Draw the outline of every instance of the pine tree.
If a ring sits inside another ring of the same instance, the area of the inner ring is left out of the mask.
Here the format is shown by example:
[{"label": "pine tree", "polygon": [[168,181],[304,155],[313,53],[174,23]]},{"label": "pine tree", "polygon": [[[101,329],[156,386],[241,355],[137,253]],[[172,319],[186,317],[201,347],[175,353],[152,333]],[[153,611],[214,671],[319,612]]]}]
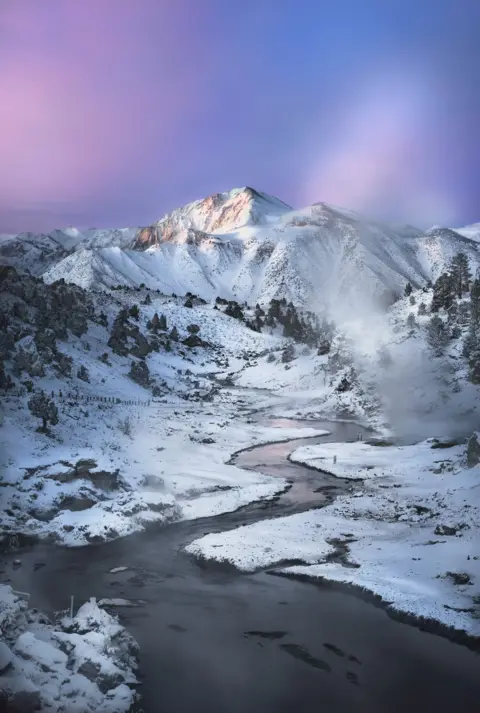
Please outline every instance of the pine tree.
[{"label": "pine tree", "polygon": [[447,273],[442,273],[435,283],[431,307],[431,312],[438,312],[440,308],[448,309],[450,308],[455,298],[455,281],[451,274]]},{"label": "pine tree", "polygon": [[44,433],[47,429],[48,422],[55,426],[58,422],[58,410],[53,400],[49,398],[45,392],[42,390],[33,395],[28,402],[28,407],[32,415],[42,420],[42,427],[41,429]]},{"label": "pine tree", "polygon": [[478,272],[471,286],[471,321],[475,326],[480,327],[480,272]]},{"label": "pine tree", "polygon": [[434,315],[430,320],[427,326],[427,336],[426,334],[427,341],[436,356],[441,356],[444,352],[449,340],[449,333],[442,319],[438,315]]},{"label": "pine tree", "polygon": [[289,343],[284,349],[282,353],[282,362],[284,363],[288,363],[292,361],[295,357],[295,348],[293,344],[294,343]]},{"label": "pine tree", "polygon": [[413,290],[413,288],[410,282],[407,282],[407,283],[404,290],[404,294],[406,297],[410,296]]},{"label": "pine tree", "polygon": [[130,315],[133,319],[138,320],[139,318],[139,314],[140,314],[138,305],[135,304],[130,308],[129,313],[129,317]]},{"label": "pine tree", "polygon": [[469,267],[468,257],[462,252],[458,252],[452,259],[450,265],[450,271],[456,296],[461,299],[464,292],[468,292],[470,288],[470,283],[472,276]]}]

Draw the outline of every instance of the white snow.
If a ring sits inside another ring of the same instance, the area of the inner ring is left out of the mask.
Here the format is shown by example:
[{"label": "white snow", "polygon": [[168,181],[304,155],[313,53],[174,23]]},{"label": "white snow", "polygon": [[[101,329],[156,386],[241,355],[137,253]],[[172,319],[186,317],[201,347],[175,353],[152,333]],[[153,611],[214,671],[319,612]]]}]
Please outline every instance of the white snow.
[{"label": "white snow", "polygon": [[137,680],[135,675],[137,646],[131,636],[127,634],[116,618],[99,608],[94,599],[83,605],[73,619],[65,618],[59,625],[53,626],[44,616],[28,611],[25,603],[18,598],[8,586],[0,585],[0,630],[6,643],[2,643],[2,676],[0,684],[0,692],[14,701],[29,693],[31,710],[47,710],[53,713],[62,713],[67,710],[76,713],[91,713],[101,711],[105,713],[128,713],[137,698],[135,691]]},{"label": "white snow", "polygon": [[[326,444],[303,447],[294,452],[292,460],[322,467],[325,457],[329,459],[329,470],[338,477],[369,476],[363,488],[351,494],[342,495],[332,504],[320,510],[264,521],[227,532],[208,535],[190,544],[186,550],[200,557],[230,562],[244,571],[253,571],[259,568],[278,568],[284,560],[300,560],[304,563],[282,568],[283,572],[333,580],[358,586],[381,597],[387,604],[400,611],[436,620],[475,635],[480,635],[479,611],[480,555],[477,530],[480,514],[479,480],[480,467],[466,469],[463,460],[466,447],[432,448],[433,441],[401,448],[373,446],[364,443]],[[340,561],[326,561],[326,557],[334,552],[337,540],[348,544],[348,567]],[[334,466],[331,456],[333,451],[339,456]],[[461,579],[466,573],[468,582]]]}]

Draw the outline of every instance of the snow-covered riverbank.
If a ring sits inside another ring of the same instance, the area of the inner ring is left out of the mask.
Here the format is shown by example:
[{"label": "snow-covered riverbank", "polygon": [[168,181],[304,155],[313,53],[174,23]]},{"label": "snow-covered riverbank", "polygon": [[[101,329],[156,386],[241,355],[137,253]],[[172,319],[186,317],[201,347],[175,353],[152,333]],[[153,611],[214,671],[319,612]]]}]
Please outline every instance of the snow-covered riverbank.
[{"label": "snow-covered riverbank", "polygon": [[26,713],[36,710],[47,710],[53,713],[68,711],[72,713],[122,713],[132,710],[137,698],[136,659],[138,648],[134,640],[118,622],[117,618],[100,608],[93,599],[82,605],[72,620],[66,615],[57,625],[52,625],[47,618],[35,610],[29,610],[26,603],[14,593],[9,586],[0,585],[0,704],[2,710]]},{"label": "snow-covered riverbank", "polygon": [[244,571],[271,568],[287,560],[299,560],[304,563],[281,569],[286,573],[336,581],[354,585],[380,596],[384,602],[402,612],[432,619],[480,637],[480,556],[478,532],[480,517],[480,467],[466,468],[466,446],[438,447],[438,443],[431,440],[414,446],[396,447],[374,446],[363,443],[327,444],[301,447],[290,456],[292,461],[328,471],[339,477],[366,479],[360,491],[340,496],[335,502],[323,509],[262,522],[223,533],[208,535],[192,543],[187,550],[196,556],[230,562]]}]

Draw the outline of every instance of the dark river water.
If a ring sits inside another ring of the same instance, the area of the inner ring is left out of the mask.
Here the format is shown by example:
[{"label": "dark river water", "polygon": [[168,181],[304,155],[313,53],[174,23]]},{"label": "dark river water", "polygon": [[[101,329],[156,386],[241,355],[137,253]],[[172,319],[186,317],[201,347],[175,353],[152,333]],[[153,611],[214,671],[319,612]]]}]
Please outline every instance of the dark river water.
[{"label": "dark river water", "polygon": [[[144,713],[444,713],[480,711],[480,657],[464,647],[390,618],[385,611],[352,594],[261,572],[249,575],[219,566],[199,563],[184,553],[184,546],[201,535],[260,520],[323,505],[338,489],[356,486],[288,462],[287,455],[306,440],[282,444],[262,446],[238,454],[233,460],[237,465],[288,478],[293,483],[291,489],[272,503],[257,503],[230,514],[167,526],[96,547],[65,549],[42,544],[3,559],[3,580],[9,576],[17,589],[31,592],[30,605],[49,611],[67,607],[72,593],[78,605],[90,597],[123,597],[144,602],[135,608],[117,610],[124,624],[139,642]],[[361,429],[349,423],[315,423],[316,427],[330,429],[332,435],[307,442],[353,440]],[[109,575],[109,569],[128,564],[126,572]],[[13,571],[12,557],[21,557],[22,566]]]}]

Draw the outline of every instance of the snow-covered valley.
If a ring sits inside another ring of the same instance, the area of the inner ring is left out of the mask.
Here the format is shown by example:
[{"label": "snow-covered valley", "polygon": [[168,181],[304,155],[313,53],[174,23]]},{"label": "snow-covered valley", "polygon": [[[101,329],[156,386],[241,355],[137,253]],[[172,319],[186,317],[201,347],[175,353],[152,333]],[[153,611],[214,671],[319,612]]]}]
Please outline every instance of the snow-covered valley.
[{"label": "snow-covered valley", "polygon": [[[140,643],[140,669],[149,670],[146,701],[154,700],[152,665],[141,656],[155,657],[160,637],[175,651],[184,624],[178,622],[182,598],[193,607],[205,606],[208,591],[222,603],[258,601],[257,582],[277,601],[282,588],[312,603],[299,584],[267,573],[341,586],[343,591],[375,596],[386,610],[454,640],[476,647],[480,636],[480,500],[478,278],[457,294],[443,276],[461,251],[472,274],[479,264],[478,240],[439,228],[422,235],[410,228],[391,230],[325,205],[294,212],[279,201],[244,188],[187,206],[144,230],[57,235],[35,277],[9,267],[1,267],[0,413],[1,595],[11,622],[14,608],[26,610],[9,588],[30,594],[30,605],[49,612],[67,607],[73,593],[79,606],[94,596],[95,618],[117,627],[103,608],[127,612],[121,620]],[[118,655],[103,629],[95,655],[105,657],[77,687],[84,697],[72,708],[72,677],[84,662],[99,663],[82,643],[77,657],[56,647],[67,630],[29,619],[10,631],[2,679],[3,690],[16,695],[22,685],[48,711],[129,710],[137,687],[134,657],[107,689],[101,666],[118,667]],[[0,242],[3,262],[26,268],[40,263],[36,238],[17,255],[14,238]],[[153,641],[147,629],[157,616],[166,626]],[[43,640],[51,658],[41,669]],[[358,605],[368,619],[369,604]],[[163,602],[171,619],[158,611]]]}]

